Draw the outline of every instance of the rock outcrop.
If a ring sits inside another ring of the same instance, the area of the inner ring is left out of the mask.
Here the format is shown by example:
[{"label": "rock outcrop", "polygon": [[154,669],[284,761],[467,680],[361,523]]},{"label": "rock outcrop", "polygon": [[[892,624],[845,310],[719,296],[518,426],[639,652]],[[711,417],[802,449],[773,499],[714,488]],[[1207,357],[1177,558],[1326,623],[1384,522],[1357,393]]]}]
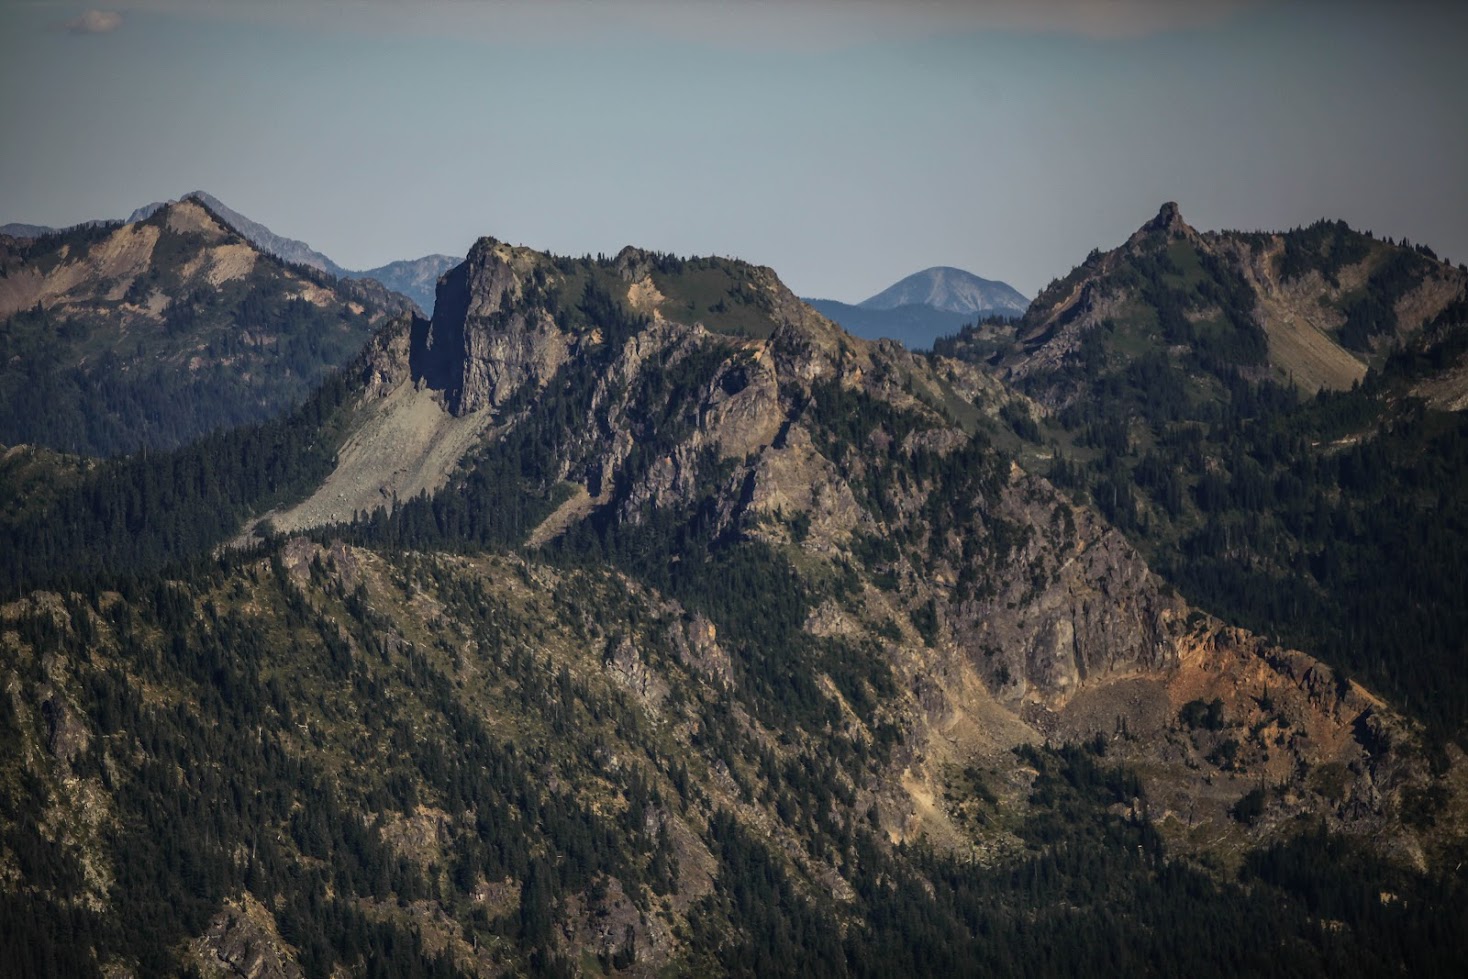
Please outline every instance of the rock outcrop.
[{"label": "rock outcrop", "polygon": [[206,933],[189,943],[189,953],[193,964],[205,979],[302,979],[304,973],[294,960],[294,951],[281,936],[273,916],[255,897],[247,893],[239,899],[227,902],[224,909],[212,920]]},{"label": "rock outcrop", "polygon": [[526,385],[544,386],[567,356],[566,337],[543,307],[521,304],[526,278],[542,256],[486,238],[476,243],[463,263],[445,274],[439,285],[434,317],[428,334],[421,373],[445,388],[449,409],[458,416],[504,405]]}]

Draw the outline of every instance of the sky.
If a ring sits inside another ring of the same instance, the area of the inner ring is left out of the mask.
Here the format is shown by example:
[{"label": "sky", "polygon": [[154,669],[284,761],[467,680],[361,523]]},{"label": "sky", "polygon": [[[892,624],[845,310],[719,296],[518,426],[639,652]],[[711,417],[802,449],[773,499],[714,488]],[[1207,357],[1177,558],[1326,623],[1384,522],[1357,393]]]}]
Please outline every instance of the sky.
[{"label": "sky", "polygon": [[626,244],[683,254],[722,254],[773,267],[797,294],[855,302],[928,265],[954,265],[1033,294],[1098,248],[1114,247],[1171,199],[1194,228],[1285,229],[1325,217],[1430,246],[1455,262],[1468,259],[1468,4],[1294,0],[908,0],[294,0],[111,0],[105,6],[0,0],[0,220],[56,225],[124,216],[137,206],[202,189],[280,234],[304,240],[347,268],[367,268],[432,252],[462,254],[482,235],[563,254],[614,253]]}]

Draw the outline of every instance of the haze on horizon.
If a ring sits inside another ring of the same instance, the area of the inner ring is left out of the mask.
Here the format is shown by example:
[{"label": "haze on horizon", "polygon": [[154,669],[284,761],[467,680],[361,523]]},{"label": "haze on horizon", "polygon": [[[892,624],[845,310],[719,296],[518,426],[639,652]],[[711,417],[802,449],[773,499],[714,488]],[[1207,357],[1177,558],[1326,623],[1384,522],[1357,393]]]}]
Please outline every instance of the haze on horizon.
[{"label": "haze on horizon", "polygon": [[647,0],[426,0],[411,5],[380,0],[126,0],[93,10],[78,4],[0,0],[0,220],[59,225],[126,214],[139,205],[203,188],[243,213],[356,269],[437,251],[460,255],[482,234],[565,254],[611,253],[628,243],[684,254],[726,254],[773,266],[797,293],[856,302],[919,268],[951,264],[1033,293],[1097,248],[1117,244],[1170,199],[1197,228],[1285,228],[1325,217],[1427,244],[1455,262],[1468,259],[1468,130],[1466,118],[1468,11],[1447,3],[1326,3],[1250,0],[1001,3],[798,0],[792,3]]}]

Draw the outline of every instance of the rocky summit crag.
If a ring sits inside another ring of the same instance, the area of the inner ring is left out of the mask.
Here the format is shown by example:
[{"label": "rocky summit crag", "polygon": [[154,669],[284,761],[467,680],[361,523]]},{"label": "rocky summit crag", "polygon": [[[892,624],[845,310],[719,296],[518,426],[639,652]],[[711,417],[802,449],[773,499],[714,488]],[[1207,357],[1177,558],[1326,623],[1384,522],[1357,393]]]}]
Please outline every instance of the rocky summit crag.
[{"label": "rocky summit crag", "polygon": [[[439,283],[434,315],[386,325],[344,375],[266,435],[249,429],[168,460],[193,479],[165,501],[139,494],[137,529],[115,550],[85,503],[56,500],[87,549],[31,529],[9,542],[49,559],[13,572],[3,616],[1,911],[8,930],[70,972],[291,975],[728,974],[851,975],[1245,970],[1328,975],[1343,966],[1431,973],[1457,962],[1444,930],[1461,885],[1452,868],[1465,834],[1462,753],[1341,672],[1189,606],[1116,525],[1031,470],[1020,430],[1046,419],[1046,406],[1008,388],[986,365],[851,337],[791,294],[771,270],[722,259],[682,259],[629,247],[610,260],[563,259],[484,238]],[[148,460],[123,460],[104,474],[119,494],[151,478]],[[228,461],[263,449],[281,460],[265,486]],[[87,472],[67,475],[82,500],[108,500]],[[128,547],[160,564],[117,568]]]}]

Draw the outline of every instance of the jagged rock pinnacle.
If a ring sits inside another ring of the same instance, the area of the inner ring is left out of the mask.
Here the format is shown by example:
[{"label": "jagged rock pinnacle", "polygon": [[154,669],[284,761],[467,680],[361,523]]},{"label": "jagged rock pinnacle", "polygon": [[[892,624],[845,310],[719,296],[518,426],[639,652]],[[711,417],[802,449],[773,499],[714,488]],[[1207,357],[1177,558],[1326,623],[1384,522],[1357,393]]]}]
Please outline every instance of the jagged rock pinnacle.
[{"label": "jagged rock pinnacle", "polygon": [[1178,205],[1170,201],[1163,204],[1155,217],[1140,227],[1129,239],[1128,245],[1134,248],[1144,246],[1146,242],[1154,241],[1158,235],[1167,240],[1196,236],[1196,232],[1183,220]]},{"label": "jagged rock pinnacle", "polygon": [[1181,232],[1187,227],[1181,216],[1179,207],[1176,202],[1169,201],[1163,204],[1157,215],[1147,226],[1148,230],[1166,231],[1170,233]]}]

